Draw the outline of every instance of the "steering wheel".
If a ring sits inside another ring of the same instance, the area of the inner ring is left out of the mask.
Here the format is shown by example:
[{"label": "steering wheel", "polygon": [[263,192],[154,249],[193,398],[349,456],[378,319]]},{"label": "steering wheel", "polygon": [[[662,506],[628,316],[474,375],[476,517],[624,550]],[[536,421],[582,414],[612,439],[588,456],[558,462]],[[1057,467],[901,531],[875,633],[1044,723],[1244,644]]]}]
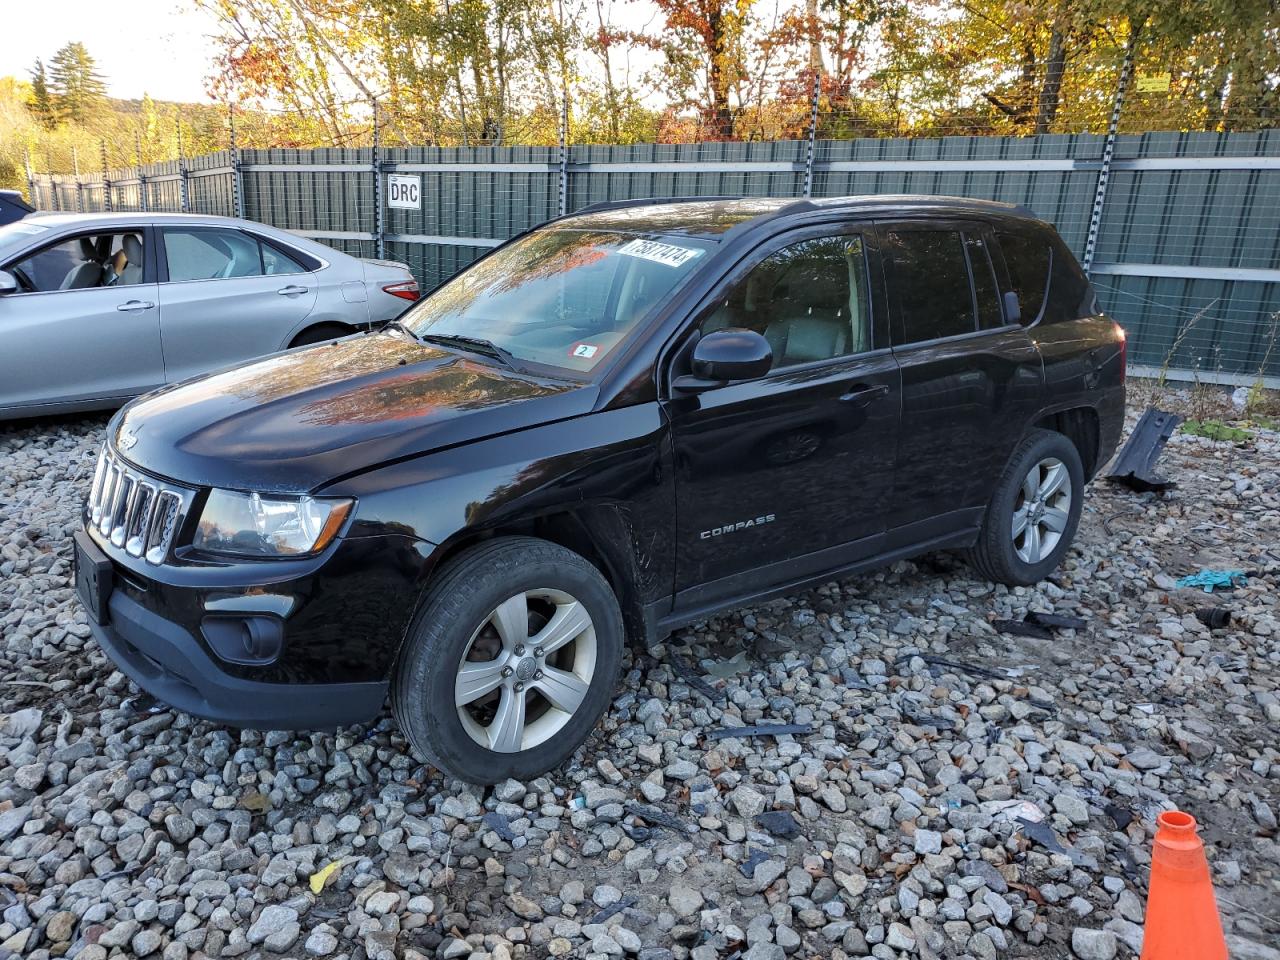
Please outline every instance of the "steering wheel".
[{"label": "steering wheel", "polygon": [[16,279],[25,292],[37,292],[34,284],[24,270],[20,267],[14,266],[9,271]]}]

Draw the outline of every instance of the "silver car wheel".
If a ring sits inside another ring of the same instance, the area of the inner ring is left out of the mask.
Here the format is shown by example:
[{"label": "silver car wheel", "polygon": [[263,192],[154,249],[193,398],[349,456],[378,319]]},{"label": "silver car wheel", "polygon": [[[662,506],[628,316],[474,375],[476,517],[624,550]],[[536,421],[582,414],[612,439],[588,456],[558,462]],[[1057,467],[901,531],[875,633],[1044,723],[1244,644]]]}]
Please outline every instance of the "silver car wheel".
[{"label": "silver car wheel", "polygon": [[1056,549],[1067,527],[1072,503],[1072,486],[1069,472],[1065,464],[1056,458],[1048,457],[1036,463],[1027,474],[1019,491],[1012,518],[1012,537],[1016,553],[1023,562],[1030,564],[1040,563]]},{"label": "silver car wheel", "polygon": [[497,606],[473,632],[458,666],[455,682],[455,703],[463,728],[478,745],[494,752],[515,753],[530,749],[558,733],[570,721],[587,695],[596,669],[597,643],[593,622],[584,605],[570,594],[550,589],[535,589],[516,594]]}]

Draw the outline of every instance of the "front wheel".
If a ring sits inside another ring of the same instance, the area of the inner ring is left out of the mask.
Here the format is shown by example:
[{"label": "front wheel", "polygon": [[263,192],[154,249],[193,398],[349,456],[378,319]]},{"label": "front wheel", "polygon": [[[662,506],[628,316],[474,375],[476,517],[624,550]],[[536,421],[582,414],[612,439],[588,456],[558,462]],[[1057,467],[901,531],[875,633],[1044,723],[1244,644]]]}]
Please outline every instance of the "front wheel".
[{"label": "front wheel", "polygon": [[621,659],[624,632],[617,601],[600,572],[580,555],[547,541],[515,537],[494,540],[465,551],[449,564],[429,590],[410,633],[393,682],[392,701],[397,720],[415,751],[428,762],[463,781],[484,784],[535,777],[563,763],[585,740],[612,699]]},{"label": "front wheel", "polygon": [[1035,429],[1021,442],[1011,458],[990,501],[978,540],[968,555],[972,563],[986,578],[1010,585],[1030,585],[1040,581],[1056,568],[1071,544],[1078,525],[1084,490],[1084,475],[1079,453],[1070,439],[1053,431]]}]

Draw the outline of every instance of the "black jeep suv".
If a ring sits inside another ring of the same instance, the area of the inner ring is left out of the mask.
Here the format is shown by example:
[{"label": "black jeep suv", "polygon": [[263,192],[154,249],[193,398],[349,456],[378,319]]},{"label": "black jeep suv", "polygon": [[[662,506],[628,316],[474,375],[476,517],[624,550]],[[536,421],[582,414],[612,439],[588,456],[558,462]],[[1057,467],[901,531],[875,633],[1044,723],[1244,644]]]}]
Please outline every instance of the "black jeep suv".
[{"label": "black jeep suv", "polygon": [[100,644],[139,687],[185,712],[238,726],[312,729],[372,720],[389,700],[413,748],[440,769],[477,783],[539,774],[567,759],[610,703],[626,638],[651,645],[678,627],[717,611],[932,549],[965,548],[982,575],[1009,584],[1034,584],[1058,565],[1076,531],[1085,484],[1118,443],[1124,400],[1124,332],[1100,312],[1088,281],[1054,230],[1019,207],[958,199],[878,196],[806,201],[751,199],[606,203],[519,236],[471,265],[383,331],[289,352],[159,391],[130,403],[112,419],[77,542],[77,582]]}]

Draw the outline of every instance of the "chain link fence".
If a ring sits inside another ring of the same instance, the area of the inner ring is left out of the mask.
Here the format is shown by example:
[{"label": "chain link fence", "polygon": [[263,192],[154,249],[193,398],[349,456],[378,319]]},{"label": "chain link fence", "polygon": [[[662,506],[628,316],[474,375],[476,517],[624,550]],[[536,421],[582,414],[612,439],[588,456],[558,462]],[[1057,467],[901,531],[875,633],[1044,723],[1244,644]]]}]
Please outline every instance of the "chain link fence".
[{"label": "chain link fence", "polygon": [[[1015,72],[970,66],[945,79],[888,69],[854,85],[830,74],[801,73],[789,88],[796,96],[731,116],[731,137],[701,114],[666,128],[691,142],[584,143],[567,101],[492,131],[451,130],[450,145],[405,145],[405,120],[371,103],[346,105],[345,145],[321,148],[244,148],[237,141],[236,114],[228,117],[228,149],[207,155],[78,175],[29,174],[31,195],[43,211],[181,211],[246,217],[312,237],[353,255],[403,260],[428,291],[502,241],[556,216],[605,200],[673,196],[827,197],[855,194],[941,194],[1021,203],[1055,225],[1089,271],[1105,308],[1128,329],[1133,372],[1227,383],[1280,382],[1280,131],[1264,113],[1225,96],[1205,99],[1129,56],[1097,67],[1114,80],[1108,88],[1072,80],[1081,89],[1057,90],[1057,105],[1046,103],[1043,85],[1023,85]],[[240,135],[260,143],[289,124],[260,115],[240,121]],[[415,204],[400,198],[415,186]]]}]

